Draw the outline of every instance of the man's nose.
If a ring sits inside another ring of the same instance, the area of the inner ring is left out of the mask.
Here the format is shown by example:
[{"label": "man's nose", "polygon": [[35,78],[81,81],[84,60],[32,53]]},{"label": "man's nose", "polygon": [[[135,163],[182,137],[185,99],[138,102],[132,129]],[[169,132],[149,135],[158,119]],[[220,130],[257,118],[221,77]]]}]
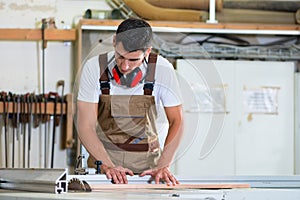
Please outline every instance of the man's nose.
[{"label": "man's nose", "polygon": [[128,60],[124,59],[123,58],[121,65],[121,69],[124,71],[128,70],[129,68]]}]

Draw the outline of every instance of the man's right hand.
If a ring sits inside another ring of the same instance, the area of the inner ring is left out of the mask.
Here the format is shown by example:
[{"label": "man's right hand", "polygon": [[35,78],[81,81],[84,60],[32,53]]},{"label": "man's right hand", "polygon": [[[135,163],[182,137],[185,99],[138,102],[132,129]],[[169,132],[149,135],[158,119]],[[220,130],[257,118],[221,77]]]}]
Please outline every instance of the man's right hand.
[{"label": "man's right hand", "polygon": [[122,166],[113,167],[109,167],[103,164],[101,167],[103,172],[107,175],[105,176],[113,182],[111,183],[118,184],[127,184],[128,182],[126,174],[127,175],[133,176],[134,174],[130,169],[121,167]]}]

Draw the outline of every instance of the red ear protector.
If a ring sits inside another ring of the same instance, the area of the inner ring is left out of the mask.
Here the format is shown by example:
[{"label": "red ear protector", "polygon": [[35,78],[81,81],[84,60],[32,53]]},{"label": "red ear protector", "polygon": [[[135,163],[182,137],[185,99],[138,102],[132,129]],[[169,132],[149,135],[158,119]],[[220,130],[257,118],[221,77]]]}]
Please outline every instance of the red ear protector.
[{"label": "red ear protector", "polygon": [[113,77],[118,84],[127,86],[128,87],[134,87],[141,81],[143,76],[142,72],[139,67],[135,68],[133,71],[126,75],[126,77],[121,73],[117,66],[116,66],[112,69]]}]

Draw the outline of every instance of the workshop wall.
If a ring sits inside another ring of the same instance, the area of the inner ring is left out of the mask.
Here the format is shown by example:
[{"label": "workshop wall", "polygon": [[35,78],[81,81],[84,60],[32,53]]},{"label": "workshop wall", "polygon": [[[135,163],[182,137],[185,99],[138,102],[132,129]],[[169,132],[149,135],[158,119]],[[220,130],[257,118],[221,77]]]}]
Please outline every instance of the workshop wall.
[{"label": "workshop wall", "polygon": [[[58,29],[74,28],[85,12],[89,8],[106,10],[110,8],[104,0],[90,1],[82,0],[0,0],[0,28],[41,28],[41,22],[43,18],[53,18]],[[0,91],[10,92],[18,94],[33,93],[38,94],[42,93],[42,41],[0,41],[0,58],[1,62],[0,83]],[[65,94],[72,92],[74,71],[75,66],[74,61],[74,43],[67,42],[47,42],[47,47],[44,51],[45,65],[45,94],[51,91],[58,92],[57,83],[60,79],[65,81]],[[33,146],[31,159],[32,159],[31,167],[42,167],[44,164],[40,161],[43,154],[37,153],[35,148],[43,148],[38,144],[43,142],[39,137],[43,133],[43,129],[33,130],[32,138]],[[61,149],[59,145],[60,136],[56,136],[58,141],[56,143],[57,150],[55,157],[56,159],[54,167],[66,167],[66,151]],[[1,150],[0,159],[0,167],[4,167],[4,151]],[[4,131],[0,132],[0,145],[1,149],[4,147],[3,136]],[[3,130],[3,119],[0,119],[0,126]]]}]

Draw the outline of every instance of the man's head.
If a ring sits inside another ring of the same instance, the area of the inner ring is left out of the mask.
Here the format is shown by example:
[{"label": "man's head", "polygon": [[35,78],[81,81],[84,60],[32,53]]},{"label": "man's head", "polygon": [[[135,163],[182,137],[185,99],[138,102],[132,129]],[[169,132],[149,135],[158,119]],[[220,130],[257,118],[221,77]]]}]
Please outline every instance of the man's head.
[{"label": "man's head", "polygon": [[129,52],[140,50],[145,51],[150,47],[151,47],[152,35],[152,30],[149,24],[145,21],[140,19],[130,18],[125,20],[118,26],[118,27],[115,40],[116,44],[120,42],[122,43],[125,50]]},{"label": "man's head", "polygon": [[130,18],[125,20],[119,25],[113,40],[113,44],[115,48],[115,56],[117,64],[119,71],[123,74],[128,74],[141,65],[146,56],[147,58],[151,51],[152,31],[151,26],[145,21],[140,19]]}]

